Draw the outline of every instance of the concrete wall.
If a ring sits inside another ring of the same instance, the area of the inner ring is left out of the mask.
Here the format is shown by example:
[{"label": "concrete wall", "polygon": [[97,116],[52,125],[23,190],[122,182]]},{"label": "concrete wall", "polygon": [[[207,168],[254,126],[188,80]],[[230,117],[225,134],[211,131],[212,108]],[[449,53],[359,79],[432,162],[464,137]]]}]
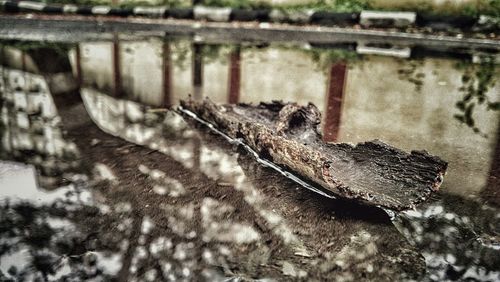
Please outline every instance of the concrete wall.
[{"label": "concrete wall", "polygon": [[161,105],[163,98],[163,42],[158,40],[143,42],[124,42],[120,44],[120,57],[122,76],[123,89],[126,95],[133,99],[147,104],[156,105]]},{"label": "concrete wall", "polygon": [[[485,186],[495,145],[499,121],[498,112],[488,111],[483,107],[478,107],[474,114],[475,122],[482,131],[487,134],[488,138],[473,133],[471,129],[455,120],[452,115],[460,113],[454,104],[464,96],[458,89],[461,85],[462,71],[455,69],[453,60],[439,59],[426,59],[416,67],[415,73],[424,73],[421,90],[417,90],[413,83],[398,78],[398,70],[404,67],[400,61],[391,58],[377,57],[373,56],[366,62],[349,70],[346,92],[344,96],[339,141],[357,142],[379,138],[406,150],[417,149],[425,149],[450,162],[444,188],[454,192],[466,194],[480,190]],[[498,83],[486,93],[494,100],[499,98],[500,84]]]},{"label": "concrete wall", "polygon": [[81,56],[80,61],[81,61],[82,81],[85,84],[94,86],[100,89],[104,89],[110,91],[114,88],[113,74],[112,43],[108,42],[95,42],[91,43],[80,43]]},{"label": "concrete wall", "polygon": [[252,50],[243,52],[241,63],[242,75],[241,100],[245,102],[253,102],[257,103],[261,101],[283,100],[295,101],[304,105],[311,102],[318,106],[319,109],[324,109],[325,94],[327,79],[325,73],[317,68],[310,56],[299,50],[272,49]]},{"label": "concrete wall", "polygon": [[171,44],[172,74],[172,101],[177,101],[182,98],[187,97],[187,95],[193,93],[192,80],[192,60],[191,43],[188,41],[179,41]]},{"label": "concrete wall", "polygon": [[203,96],[207,96],[212,98],[216,101],[221,102],[227,102],[228,93],[229,73],[229,68],[228,57],[227,53],[222,51],[221,53],[221,57],[214,60],[209,60],[209,62],[204,64],[203,79],[204,84],[203,87]]}]

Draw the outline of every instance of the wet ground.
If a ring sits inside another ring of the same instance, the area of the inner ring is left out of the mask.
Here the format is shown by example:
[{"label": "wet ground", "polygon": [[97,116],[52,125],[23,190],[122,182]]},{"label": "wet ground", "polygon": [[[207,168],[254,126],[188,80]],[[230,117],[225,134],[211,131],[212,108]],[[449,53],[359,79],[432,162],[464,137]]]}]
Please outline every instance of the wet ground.
[{"label": "wet ground", "polygon": [[[500,222],[499,67],[494,63],[496,54],[453,50],[430,50],[420,47],[393,48],[392,44],[324,46],[294,42],[278,44],[247,42],[224,44],[208,43],[199,38],[148,38],[133,41],[118,33],[113,41],[62,43],[3,41],[2,45],[1,90],[0,233],[0,280],[94,280],[99,281],[224,280],[391,281],[411,280],[436,281],[450,280],[500,281]],[[404,150],[425,149],[449,162],[449,169],[438,195],[413,210],[391,216],[384,210],[319,196],[272,170],[261,166],[245,151],[171,109],[189,94],[227,103],[279,100],[315,103],[323,113],[324,141],[354,143],[378,138]]]}]

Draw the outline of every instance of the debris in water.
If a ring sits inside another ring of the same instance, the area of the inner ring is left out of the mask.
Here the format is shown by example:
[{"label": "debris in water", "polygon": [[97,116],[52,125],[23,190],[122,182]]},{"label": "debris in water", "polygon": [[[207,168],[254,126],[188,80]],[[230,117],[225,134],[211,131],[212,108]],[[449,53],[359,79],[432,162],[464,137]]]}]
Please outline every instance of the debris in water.
[{"label": "debris in water", "polygon": [[[298,174],[302,177],[319,185],[322,189],[316,190],[323,194],[337,196],[395,210],[411,209],[417,204],[427,199],[433,191],[437,191],[442,182],[447,166],[446,162],[423,151],[413,151],[409,154],[377,140],[352,145],[344,143],[324,143],[319,128],[321,117],[319,110],[311,103],[306,106],[300,106],[295,103],[286,103],[275,101],[271,103],[261,103],[255,106],[248,104],[226,105],[217,105],[208,99],[197,101],[191,99],[181,102],[181,111],[193,115],[208,123],[210,127],[247,146],[261,157],[269,161],[266,165],[276,164]],[[282,174],[291,175],[288,171]]]}]

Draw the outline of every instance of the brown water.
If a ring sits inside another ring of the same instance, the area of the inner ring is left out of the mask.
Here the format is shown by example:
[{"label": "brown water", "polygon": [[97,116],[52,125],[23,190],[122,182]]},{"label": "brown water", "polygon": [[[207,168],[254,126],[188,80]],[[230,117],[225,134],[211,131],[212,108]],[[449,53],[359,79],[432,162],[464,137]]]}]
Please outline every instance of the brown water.
[{"label": "brown water", "polygon": [[[392,56],[360,53],[384,53],[379,50],[356,50],[348,46],[314,46],[298,43],[272,45],[243,42],[239,44],[207,44],[195,38],[117,40],[111,42],[82,42],[77,44],[28,42],[2,42],[1,92],[0,231],[0,280],[44,280],[84,279],[133,281],[180,280],[333,280],[346,281],[369,280],[472,280],[491,281],[500,280],[500,186],[499,69],[489,58],[462,51],[418,52],[421,47],[391,53]],[[323,113],[323,130],[326,141],[355,143],[377,138],[404,150],[425,149],[449,162],[449,168],[440,192],[427,203],[391,218],[382,210],[326,198],[315,194],[268,168],[262,167],[247,153],[201,126],[167,109],[189,94],[227,103],[281,100],[315,104]]]}]

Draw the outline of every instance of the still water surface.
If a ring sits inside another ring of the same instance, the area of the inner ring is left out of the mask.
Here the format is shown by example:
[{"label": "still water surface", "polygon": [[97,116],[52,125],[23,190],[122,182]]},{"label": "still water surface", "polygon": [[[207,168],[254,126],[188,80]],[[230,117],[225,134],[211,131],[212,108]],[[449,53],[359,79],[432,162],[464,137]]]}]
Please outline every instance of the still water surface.
[{"label": "still water surface", "polygon": [[[117,36],[113,42],[47,43],[2,41],[0,92],[1,104],[0,203],[0,280],[80,280],[84,279],[134,281],[181,280],[323,280],[356,281],[361,280],[500,281],[500,150],[499,105],[500,97],[499,68],[487,57],[465,52],[419,52],[416,47],[381,53],[380,46],[361,50],[350,46],[314,46],[304,43],[274,44],[211,44],[188,38],[125,40]],[[425,204],[391,218],[384,211],[318,196],[256,162],[251,156],[200,126],[170,110],[189,95],[199,98],[207,96],[216,102],[229,103],[280,100],[315,104],[323,113],[324,141],[355,143],[378,138],[403,150],[424,149],[449,162],[449,168],[440,192]]]}]

